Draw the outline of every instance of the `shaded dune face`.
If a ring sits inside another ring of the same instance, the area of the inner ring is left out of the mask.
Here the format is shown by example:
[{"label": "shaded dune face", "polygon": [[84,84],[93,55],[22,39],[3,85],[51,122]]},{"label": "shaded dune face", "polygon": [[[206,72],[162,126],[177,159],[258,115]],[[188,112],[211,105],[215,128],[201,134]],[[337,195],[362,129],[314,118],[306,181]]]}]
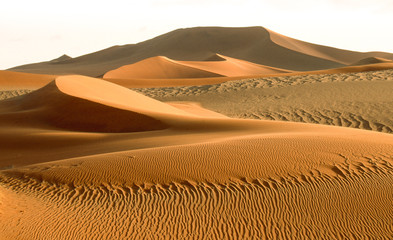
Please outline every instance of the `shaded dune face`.
[{"label": "shaded dune face", "polygon": [[[50,128],[54,128],[66,130],[88,132],[129,132],[148,131],[162,129],[169,127],[165,123],[153,117],[134,111],[114,106],[106,105],[100,102],[71,95],[61,91],[58,86],[64,83],[60,82],[68,80],[56,80],[44,87],[27,95],[14,99],[10,99],[2,102],[0,108],[2,117],[0,122],[14,126],[27,127]],[[89,89],[82,85],[78,90],[82,92]],[[132,103],[138,106],[138,98]],[[103,92],[110,89],[101,89]]]},{"label": "shaded dune face", "polygon": [[228,57],[218,54],[214,54],[213,56],[208,58],[207,61],[177,61],[161,56],[154,57],[129,65],[123,66],[117,69],[108,72],[102,77],[105,79],[136,79],[140,78],[161,79],[191,78],[216,77],[231,77],[264,74],[271,74],[288,73],[292,71],[257,64],[233,58]]},{"label": "shaded dune face", "polygon": [[268,239],[298,238],[303,239],[343,239],[379,236],[387,239],[391,231],[391,215],[393,211],[390,203],[393,193],[391,186],[393,182],[392,151],[392,136],[356,130],[333,128],[321,134],[323,127],[307,133],[305,125],[298,125],[287,132],[235,137],[231,139],[204,143],[127,151],[49,162],[3,171],[0,175],[3,212],[8,221],[0,225],[9,240],[19,235],[24,238],[45,237],[60,239],[72,238],[75,231],[79,233],[75,238],[164,238],[168,237],[194,239],[206,238],[211,239],[255,238]]},{"label": "shaded dune face", "polygon": [[53,75],[35,74],[27,73],[23,73],[8,71],[4,71],[0,70],[0,90],[4,90],[11,89],[9,90],[20,89],[36,89],[45,85],[49,83],[57,77]]},{"label": "shaded dune face", "polygon": [[53,74],[80,74],[95,77],[102,77],[106,72],[156,56],[165,56],[172,59],[186,61],[204,61],[216,53],[267,66],[296,71],[309,71],[336,68],[348,65],[367,57],[380,57],[393,60],[393,55],[389,53],[378,52],[362,53],[333,48],[305,42],[290,38],[273,32],[267,29],[260,27],[234,28],[206,27],[196,27],[198,28],[179,29],[140,43],[120,46],[114,46],[97,52],[70,59],[61,57],[61,61],[37,63],[15,67],[12,71]]},{"label": "shaded dune face", "polygon": [[377,57],[369,57],[360,60],[356,62],[351,64],[351,65],[355,66],[359,65],[374,64],[389,63],[393,63],[393,60]]},{"label": "shaded dune face", "polygon": [[104,75],[103,79],[110,78],[148,78],[155,79],[178,78],[191,78],[214,77],[219,77],[224,75],[222,75],[200,69],[184,65],[163,56],[159,56],[146,59],[131,65],[127,65],[115,70],[110,71]]},{"label": "shaded dune face", "polygon": [[[231,119],[184,104],[178,108],[108,82],[83,76],[62,76],[43,88],[29,94],[0,102],[0,239],[275,239],[389,239],[392,233],[393,195],[393,135],[354,129],[313,124],[260,120]],[[225,101],[224,109],[235,109],[229,99],[252,111],[259,103],[267,104],[274,91],[273,86],[284,91],[285,87],[310,84],[298,94],[303,98],[312,99],[310,93],[316,93],[322,97],[322,92],[338,93],[329,90],[327,81],[336,81],[331,76],[327,79],[319,78],[280,78],[231,82],[214,86],[171,89],[152,89],[151,96],[158,93],[178,96],[194,94],[201,100],[207,94],[206,103]],[[391,86],[389,82],[374,90],[367,85],[361,87],[385,95],[381,88]],[[262,92],[253,93],[244,90],[268,87],[264,98]],[[325,86],[318,92],[311,86],[313,81]],[[349,75],[348,81],[358,82],[359,78]],[[332,98],[325,97],[327,104],[334,106]],[[289,98],[282,98],[283,102],[294,101]],[[248,104],[242,97],[252,100]],[[222,92],[229,94],[220,98]],[[287,92],[294,92],[292,87]]]}]

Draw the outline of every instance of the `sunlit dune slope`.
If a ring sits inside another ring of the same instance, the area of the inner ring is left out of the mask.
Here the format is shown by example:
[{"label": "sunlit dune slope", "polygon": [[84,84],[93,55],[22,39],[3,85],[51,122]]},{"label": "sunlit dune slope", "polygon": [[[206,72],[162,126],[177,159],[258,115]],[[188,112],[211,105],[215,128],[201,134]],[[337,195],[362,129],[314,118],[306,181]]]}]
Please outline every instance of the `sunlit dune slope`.
[{"label": "sunlit dune slope", "polygon": [[233,119],[210,113],[186,103],[169,105],[105,81],[81,76],[63,76],[41,89],[27,95],[0,101],[0,230],[2,239],[161,239],[165,238],[212,239],[252,238],[261,239],[308,239],[389,238],[391,234],[393,208],[390,203],[393,195],[393,135],[355,129],[310,124],[260,120]]},{"label": "sunlit dune slope", "polygon": [[117,69],[108,72],[102,77],[105,79],[165,79],[188,78],[226,77],[247,76],[253,75],[287,73],[291,71],[256,64],[249,62],[228,57],[219,54],[215,54],[214,62],[211,57],[208,61],[176,61],[162,56],[154,57],[129,65],[123,66]]},{"label": "sunlit dune slope", "polygon": [[[348,65],[365,58],[375,57],[384,58],[388,59],[393,60],[393,54],[389,53],[381,52],[364,52],[366,53],[345,50],[341,49],[314,44],[306,42],[291,38],[275,32],[271,30],[267,29],[269,33],[271,40],[275,43],[281,46],[291,50],[312,56],[320,58],[343,64]],[[370,62],[366,62],[363,64],[367,64]]]},{"label": "sunlit dune slope", "polygon": [[393,60],[393,55],[389,53],[373,52],[367,53],[355,52],[308,43],[277,34],[265,28],[259,27],[232,28],[214,27],[197,27],[195,28],[179,29],[140,43],[120,46],[115,46],[89,54],[74,58],[63,57],[57,60],[14,67],[9,70],[24,72],[54,74],[78,74],[96,77],[101,77],[107,72],[125,65],[132,64],[156,56],[163,56],[180,61],[203,61],[216,53],[271,67],[299,71],[309,71],[342,67],[368,57],[380,57]]},{"label": "sunlit dune slope", "polygon": [[117,85],[102,80],[79,76],[64,76],[56,78],[56,80],[44,87],[32,93],[15,99],[11,99],[0,102],[0,109],[2,118],[0,120],[1,124],[8,124],[21,127],[41,127],[45,128],[49,126],[56,128],[77,131],[100,132],[124,132],[143,131],[161,129],[168,126],[157,118],[169,115],[189,115],[188,113],[171,106],[144,96]]},{"label": "sunlit dune slope", "polygon": [[189,66],[162,56],[152,57],[130,65],[123,66],[117,69],[110,71],[103,76],[104,79],[109,79],[113,78],[117,79],[138,78],[163,79],[174,78],[191,78],[214,77],[219,77],[224,75],[217,74],[213,72],[207,71]]},{"label": "sunlit dune slope", "polygon": [[47,84],[52,81],[57,77],[53,75],[23,73],[8,71],[1,71],[0,69],[0,90],[17,89],[36,89]]}]

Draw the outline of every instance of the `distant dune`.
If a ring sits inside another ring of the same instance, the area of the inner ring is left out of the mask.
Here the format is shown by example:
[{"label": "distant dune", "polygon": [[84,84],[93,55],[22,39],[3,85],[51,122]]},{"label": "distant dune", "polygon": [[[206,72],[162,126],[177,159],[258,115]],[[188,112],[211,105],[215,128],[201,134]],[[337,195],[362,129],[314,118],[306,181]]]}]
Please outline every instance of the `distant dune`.
[{"label": "distant dune", "polygon": [[217,53],[227,56],[271,67],[299,71],[306,71],[336,68],[351,64],[367,57],[380,57],[393,60],[393,55],[389,53],[376,52],[362,53],[338,49],[304,42],[280,35],[262,27],[232,28],[208,27],[196,27],[198,28],[179,29],[140,43],[120,46],[115,46],[93,53],[74,58],[62,58],[54,61],[25,65],[9,69],[13,71],[35,73],[54,74],[58,75],[65,74],[80,74],[89,76],[100,77],[107,72],[118,68],[122,66],[135,63],[151,57],[162,56],[181,61],[203,61]]},{"label": "distant dune", "polygon": [[[0,230],[3,239],[64,239],[97,238],[113,239],[144,238],[261,238],[277,239],[288,238],[372,238],[376,236],[387,239],[391,234],[391,218],[393,211],[390,202],[393,195],[393,135],[362,130],[321,125],[276,121],[233,119],[210,113],[193,104],[166,104],[105,81],[81,76],[62,76],[39,90],[23,96],[0,101],[0,144],[2,151],[0,158]],[[235,84],[229,93],[238,100],[236,82],[229,82],[224,85]]]},{"label": "distant dune", "polygon": [[0,69],[0,90],[4,90],[27,89],[36,89],[45,85],[54,80],[56,76],[52,75],[37,74],[21,73],[9,71],[1,71]]},{"label": "distant dune", "polygon": [[393,63],[393,61],[389,59],[382,58],[376,57],[369,57],[360,60],[356,62],[351,64],[352,65],[356,66],[359,65],[376,64],[389,63]]},{"label": "distant dune", "polygon": [[256,64],[242,60],[231,58],[218,54],[214,54],[213,57],[208,58],[207,61],[176,61],[162,56],[150,58],[130,65],[123,66],[117,69],[110,71],[103,76],[104,79],[166,79],[189,78],[223,77],[234,77],[254,75],[263,75],[285,73],[287,73],[291,71]]},{"label": "distant dune", "polygon": [[0,239],[282,239],[388,239],[392,238],[393,194],[393,54],[377,52],[361,53],[312,44],[287,37],[261,27],[236,28],[200,27],[177,30],[137,44],[118,46],[75,58],[64,55],[51,61],[15,67],[10,71],[0,71]]}]

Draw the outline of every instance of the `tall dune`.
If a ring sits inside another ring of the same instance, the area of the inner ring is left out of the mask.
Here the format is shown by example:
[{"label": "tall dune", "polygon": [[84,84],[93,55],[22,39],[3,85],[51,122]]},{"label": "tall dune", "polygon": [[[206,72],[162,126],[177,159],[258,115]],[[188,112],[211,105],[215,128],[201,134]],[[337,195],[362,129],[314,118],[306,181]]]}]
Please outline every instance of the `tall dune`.
[{"label": "tall dune", "polygon": [[115,46],[93,53],[70,59],[64,59],[63,61],[38,63],[15,67],[9,70],[23,72],[53,74],[79,74],[96,77],[104,75],[108,71],[152,57],[159,56],[165,56],[172,59],[187,61],[202,61],[217,53],[267,66],[298,71],[309,71],[341,67],[367,57],[382,57],[388,59],[393,59],[393,54],[376,52],[364,53],[342,50],[299,41],[277,34],[267,29],[260,27],[232,28],[208,27],[196,27],[198,28],[179,29],[140,43],[120,46]]},{"label": "tall dune", "polygon": [[[158,101],[105,81],[81,76],[63,76],[34,93],[0,102],[0,145],[3,149],[0,158],[0,228],[2,239],[127,239],[131,238],[146,239],[168,238],[207,239],[254,238],[261,239],[306,238],[329,239],[370,238],[389,238],[391,234],[393,208],[390,203],[393,196],[393,135],[368,131],[311,124],[274,121],[231,119],[200,111],[184,110]],[[61,116],[52,122],[45,116]],[[70,125],[56,125],[72,121]]]}]

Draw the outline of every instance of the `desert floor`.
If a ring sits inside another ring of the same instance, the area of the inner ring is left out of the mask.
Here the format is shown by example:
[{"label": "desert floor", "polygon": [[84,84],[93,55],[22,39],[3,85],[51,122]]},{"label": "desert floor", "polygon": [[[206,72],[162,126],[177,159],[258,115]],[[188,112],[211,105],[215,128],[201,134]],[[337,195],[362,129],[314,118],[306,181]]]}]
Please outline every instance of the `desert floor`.
[{"label": "desert floor", "polygon": [[393,187],[393,95],[393,70],[369,72],[253,78],[200,86],[145,88],[129,89],[100,79],[74,75],[48,78],[44,81],[56,79],[37,91],[19,84],[13,90],[9,86],[0,93],[0,231],[2,239],[210,239],[387,239],[393,238]]}]

